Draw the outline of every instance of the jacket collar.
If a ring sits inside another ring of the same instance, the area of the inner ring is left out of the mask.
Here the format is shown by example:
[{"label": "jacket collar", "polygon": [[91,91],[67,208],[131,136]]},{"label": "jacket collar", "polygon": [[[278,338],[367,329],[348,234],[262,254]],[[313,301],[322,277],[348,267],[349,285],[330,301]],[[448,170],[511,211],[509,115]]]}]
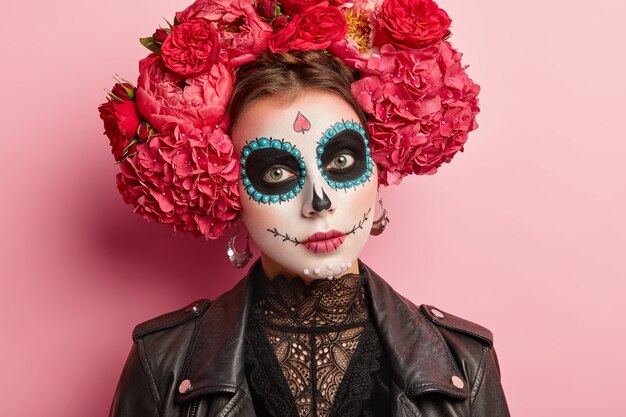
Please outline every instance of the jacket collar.
[{"label": "jacket collar", "polygon": [[[372,315],[391,368],[395,383],[410,399],[425,392],[439,392],[460,398],[467,398],[469,394],[468,384],[459,370],[447,345],[439,332],[417,307],[394,291],[384,280],[363,263],[359,261],[360,270],[366,273],[367,290],[372,309]],[[235,393],[244,382],[245,342],[246,327],[251,298],[250,276],[261,273],[261,262],[257,261],[251,268],[247,276],[232,289],[215,300],[198,322],[189,346],[179,383],[188,378],[192,387],[184,393],[179,393],[178,398],[184,401],[202,395],[219,392]],[[452,376],[460,377],[465,384],[461,390],[452,383]]]}]

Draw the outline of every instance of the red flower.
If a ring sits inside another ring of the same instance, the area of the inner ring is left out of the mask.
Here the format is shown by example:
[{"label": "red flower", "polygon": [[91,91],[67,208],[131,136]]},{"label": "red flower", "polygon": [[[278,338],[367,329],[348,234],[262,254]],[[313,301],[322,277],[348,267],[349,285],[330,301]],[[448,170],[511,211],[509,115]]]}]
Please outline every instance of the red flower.
[{"label": "red flower", "polygon": [[417,49],[434,43],[450,35],[448,28],[452,22],[445,11],[439,8],[433,0],[384,0],[379,17],[379,33],[375,40],[375,45],[380,46],[389,43],[401,49]]},{"label": "red flower", "polygon": [[[108,98],[106,103],[100,104],[99,109],[100,117],[103,121],[105,129],[104,133],[109,139],[113,154],[116,161],[122,160],[126,155],[127,148],[133,139],[140,124],[140,115],[134,101],[127,99],[120,100]],[[119,89],[114,88],[119,94]]]},{"label": "red flower", "polygon": [[299,14],[304,12],[314,7],[323,5],[324,6],[329,6],[329,0],[281,0],[281,8],[283,13],[288,14]]},{"label": "red flower", "polygon": [[276,12],[278,5],[278,0],[256,0],[255,2],[257,11],[259,15],[265,19],[270,20],[276,18]]},{"label": "red flower", "polygon": [[310,50],[323,50],[332,44],[335,41],[342,39],[346,35],[348,28],[344,15],[340,10],[334,7],[319,6],[311,9],[302,14],[295,15],[290,23],[274,35],[269,42],[269,48],[273,53],[286,52],[293,50],[303,51]]},{"label": "red flower", "polygon": [[227,107],[231,97],[233,84],[233,77],[225,65],[218,61],[211,67],[210,71],[193,77],[187,78],[167,70],[160,55],[152,54],[139,62],[139,74],[136,98],[138,107],[153,128],[162,133],[167,129],[166,124],[171,123],[183,124],[191,122],[197,129],[205,126],[214,127],[223,123]]},{"label": "red flower", "polygon": [[220,48],[219,41],[219,36],[209,21],[204,19],[190,20],[174,27],[161,46],[161,53],[164,61],[168,68],[177,73],[186,76],[192,76],[209,71],[216,60],[218,56]]},{"label": "red flower", "polygon": [[264,52],[267,48],[267,41],[273,31],[271,26],[260,17],[256,12],[253,0],[197,0],[182,12],[177,13],[176,17],[179,22],[184,22],[195,19],[206,19],[213,23],[219,35],[222,49],[226,51],[228,65],[232,68],[251,62]]},{"label": "red flower", "polygon": [[220,129],[195,129],[190,126],[177,126],[170,134],[157,134],[148,142],[137,145],[137,154],[125,159],[120,166],[121,172],[116,176],[118,188],[125,202],[134,206],[135,210],[143,215],[146,219],[169,225],[175,230],[189,232],[196,236],[202,236],[213,239],[219,237],[237,221],[241,208],[239,200],[238,182],[240,165],[230,138]]},{"label": "red flower", "polygon": [[372,157],[381,169],[379,175],[382,185],[397,184],[408,174],[433,174],[442,163],[450,162],[456,153],[463,150],[469,132],[477,127],[475,119],[479,111],[477,97],[480,87],[472,82],[461,63],[461,54],[454,50],[446,41],[421,49],[398,51],[389,45],[382,47],[379,56],[372,57],[366,65],[357,65],[364,77],[352,84],[352,91],[359,104],[368,116],[368,127],[371,137]]}]

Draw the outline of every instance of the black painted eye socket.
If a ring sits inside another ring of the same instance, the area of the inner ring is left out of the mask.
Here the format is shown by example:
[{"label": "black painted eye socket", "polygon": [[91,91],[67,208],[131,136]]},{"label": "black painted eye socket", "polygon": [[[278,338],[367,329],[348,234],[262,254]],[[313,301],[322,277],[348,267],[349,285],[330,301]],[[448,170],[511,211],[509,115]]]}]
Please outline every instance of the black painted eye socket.
[{"label": "black painted eye socket", "polygon": [[255,190],[266,195],[275,195],[289,193],[299,182],[299,177],[300,169],[299,162],[290,152],[280,149],[268,148],[253,151],[247,158],[245,162],[245,168],[247,177]]},{"label": "black painted eye socket", "polygon": [[365,173],[367,165],[366,145],[362,137],[357,131],[350,129],[342,130],[332,138],[327,143],[321,156],[322,167],[329,180],[336,182],[341,182],[352,181],[360,177]]}]

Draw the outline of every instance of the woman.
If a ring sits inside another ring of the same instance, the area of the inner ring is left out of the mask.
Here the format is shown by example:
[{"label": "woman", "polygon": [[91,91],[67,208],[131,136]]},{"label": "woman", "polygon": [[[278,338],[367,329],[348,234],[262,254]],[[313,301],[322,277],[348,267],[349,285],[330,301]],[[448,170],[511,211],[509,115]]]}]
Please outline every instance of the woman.
[{"label": "woman", "polygon": [[[316,38],[316,50],[297,50],[306,37],[301,22],[313,18],[322,27],[329,14],[351,17],[352,10],[326,4],[286,14],[288,20],[269,30],[269,50],[232,65],[243,54],[232,52],[232,32],[217,32],[211,20],[219,9],[217,2],[198,2],[177,16],[177,23],[166,35],[157,32],[148,44],[159,47],[158,52],[140,63],[139,88],[120,83],[113,95],[136,112],[136,133],[117,154],[122,161],[118,184],[124,198],[146,216],[212,238],[240,216],[262,255],[242,281],[215,301],[203,300],[140,325],[134,330],[134,344],[120,380],[110,416],[507,416],[508,412],[499,379],[499,370],[488,330],[429,306],[416,307],[398,294],[357,258],[370,234],[381,234],[388,221],[385,210],[377,220],[374,215],[379,182],[390,183],[409,172],[424,173],[447,159],[441,152],[436,160],[412,158],[409,169],[399,163],[401,153],[427,155],[438,135],[425,138],[427,117],[421,117],[418,132],[403,145],[403,135],[416,127],[416,115],[442,99],[425,93],[436,69],[413,61],[413,74],[422,77],[389,82],[377,91],[389,67],[402,79],[394,61],[410,56],[381,48],[384,64],[346,53],[345,32],[339,31],[328,46],[324,39],[334,26]],[[456,130],[448,139],[448,150],[473,127],[476,87],[470,83],[463,97],[455,97],[453,103],[465,102],[470,116],[457,113]],[[214,104],[224,90],[218,83],[234,75],[232,96],[226,87],[228,118]],[[208,105],[179,104],[199,86],[210,92]],[[375,76],[355,81],[354,72],[345,64],[383,68]],[[249,251],[238,253],[231,238],[227,252],[235,267],[243,267],[250,257]],[[439,38],[423,47],[432,52],[440,74],[453,74],[435,58],[442,56]],[[380,117],[376,107],[385,107],[384,92],[389,92],[398,117]],[[404,90],[419,83],[424,93],[419,100]],[[183,93],[160,103],[163,90]],[[252,26],[249,7],[240,26]],[[394,141],[386,140],[385,129],[394,129]],[[117,140],[125,136],[120,122]],[[302,5],[282,2],[285,9]],[[433,2],[415,2],[432,8]],[[422,60],[430,56],[420,48]],[[250,47],[261,37],[257,32]],[[419,102],[421,111],[410,108]],[[278,16],[266,20],[274,25]]]}]

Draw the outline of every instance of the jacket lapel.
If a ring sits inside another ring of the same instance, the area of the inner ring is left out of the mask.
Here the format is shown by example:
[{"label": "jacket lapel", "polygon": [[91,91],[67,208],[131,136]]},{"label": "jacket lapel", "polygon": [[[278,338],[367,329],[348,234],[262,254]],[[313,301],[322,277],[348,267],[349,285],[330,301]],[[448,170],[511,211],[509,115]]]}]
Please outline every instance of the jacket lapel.
[{"label": "jacket lapel", "polygon": [[[387,283],[368,267],[360,261],[360,269],[366,271],[369,296],[372,308],[372,313],[385,352],[390,364],[395,383],[411,399],[426,392],[439,392],[458,398],[466,398],[470,395],[468,386],[449,349],[438,330],[424,316],[415,305],[398,294]],[[463,388],[459,389],[452,382],[452,376],[460,377],[464,384]]]}]

